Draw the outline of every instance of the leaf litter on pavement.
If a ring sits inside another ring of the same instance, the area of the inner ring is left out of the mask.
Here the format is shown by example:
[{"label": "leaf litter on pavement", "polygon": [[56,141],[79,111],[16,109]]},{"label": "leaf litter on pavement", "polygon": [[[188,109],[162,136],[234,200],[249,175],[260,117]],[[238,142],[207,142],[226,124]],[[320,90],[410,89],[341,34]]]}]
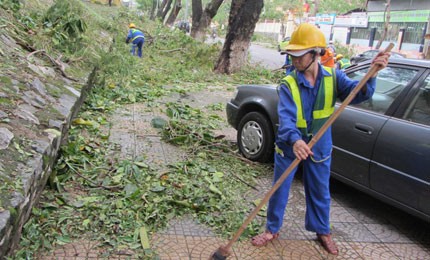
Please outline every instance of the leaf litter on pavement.
[{"label": "leaf litter on pavement", "polygon": [[[268,172],[268,166],[248,162],[238,155],[236,147],[215,133],[226,120],[218,115],[226,104],[209,104],[203,109],[176,102],[161,102],[162,98],[176,93],[181,95],[203,90],[211,86],[219,86],[233,95],[236,84],[274,83],[275,75],[259,67],[246,66],[243,71],[232,75],[215,74],[212,70],[221,49],[220,44],[208,45],[196,41],[177,30],[171,30],[162,25],[144,20],[145,29],[153,38],[152,44],[145,46],[143,60],[129,55],[128,48],[123,41],[125,30],[121,31],[129,21],[140,19],[118,8],[105,18],[97,16],[101,20],[114,18],[116,25],[110,21],[105,23],[112,27],[109,32],[114,40],[109,52],[97,52],[91,56],[100,56],[100,62],[95,62],[97,69],[95,83],[82,108],[70,127],[67,143],[62,146],[59,158],[39,203],[34,208],[29,221],[25,224],[20,246],[15,259],[39,257],[57,246],[82,238],[98,241],[103,248],[103,256],[131,250],[134,256],[145,258],[156,258],[156,252],[152,251],[149,242],[150,235],[165,228],[170,219],[186,215],[191,216],[224,237],[231,237],[254,206],[246,197],[257,176]],[[168,165],[162,172],[152,167],[142,158],[121,158],[114,156],[118,145],[109,141],[112,114],[118,107],[143,101],[148,108],[161,109],[168,120],[158,118],[153,121],[164,141],[181,147],[187,155],[185,159]],[[244,233],[244,237],[259,231],[262,224],[255,220]],[[91,12],[106,11],[104,6],[92,5]]]}]

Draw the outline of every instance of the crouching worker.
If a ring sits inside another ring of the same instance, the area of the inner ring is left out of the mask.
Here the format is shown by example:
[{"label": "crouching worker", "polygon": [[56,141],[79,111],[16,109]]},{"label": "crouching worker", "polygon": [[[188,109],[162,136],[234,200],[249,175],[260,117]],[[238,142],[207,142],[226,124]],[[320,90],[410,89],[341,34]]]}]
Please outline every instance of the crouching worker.
[{"label": "crouching worker", "polygon": [[[359,81],[349,79],[343,71],[320,65],[319,59],[326,49],[326,41],[323,32],[312,24],[302,23],[293,33],[286,51],[292,58],[293,71],[282,80],[279,89],[279,99],[278,108],[279,126],[276,139],[276,146],[274,170],[274,184],[296,158],[301,160],[303,171],[303,183],[306,201],[305,224],[306,230],[316,233],[317,240],[328,253],[335,255],[339,253],[338,247],[332,237],[330,225],[330,206],[331,200],[329,188],[330,171],[332,144],[331,127],[327,130],[311,150],[308,145],[311,139],[334,112],[334,108],[337,98],[344,100],[357,85]],[[251,243],[255,246],[264,246],[279,236],[284,217],[285,210],[288,202],[290,188],[297,169],[297,166],[268,201],[266,231],[252,238]],[[358,103],[370,98],[374,94],[377,71],[356,96],[352,103]],[[380,71],[387,66],[389,54],[380,52],[373,61]]]},{"label": "crouching worker", "polygon": [[137,56],[141,58],[142,56],[142,48],[145,40],[144,33],[137,29],[134,23],[130,23],[129,26],[129,31],[127,36],[126,41],[127,44],[131,42],[132,44],[131,53],[134,57],[136,54],[136,50],[137,52]]}]

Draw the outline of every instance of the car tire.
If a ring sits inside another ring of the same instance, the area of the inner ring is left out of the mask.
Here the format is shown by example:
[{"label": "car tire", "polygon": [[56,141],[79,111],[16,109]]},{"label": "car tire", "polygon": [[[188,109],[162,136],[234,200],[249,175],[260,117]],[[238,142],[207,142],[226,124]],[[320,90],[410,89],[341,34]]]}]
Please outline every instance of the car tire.
[{"label": "car tire", "polygon": [[257,112],[250,112],[243,117],[240,122],[238,127],[237,136],[237,141],[240,152],[248,159],[253,161],[264,162],[268,162],[273,161],[274,147],[274,133],[270,121],[266,116],[261,113]]}]

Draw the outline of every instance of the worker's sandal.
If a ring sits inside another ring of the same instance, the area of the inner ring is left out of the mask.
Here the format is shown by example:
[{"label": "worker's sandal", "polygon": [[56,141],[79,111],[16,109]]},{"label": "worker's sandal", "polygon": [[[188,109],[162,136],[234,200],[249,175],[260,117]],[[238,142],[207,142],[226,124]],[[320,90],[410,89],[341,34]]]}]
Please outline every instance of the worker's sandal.
[{"label": "worker's sandal", "polygon": [[338,255],[338,249],[335,243],[332,239],[330,234],[325,235],[321,234],[317,234],[317,238],[318,240],[326,251],[331,254],[336,255]]},{"label": "worker's sandal", "polygon": [[256,236],[254,236],[251,240],[252,245],[256,246],[258,247],[267,245],[270,241],[277,239],[279,237],[279,233],[276,233],[274,234],[268,231],[265,231],[265,232]]}]

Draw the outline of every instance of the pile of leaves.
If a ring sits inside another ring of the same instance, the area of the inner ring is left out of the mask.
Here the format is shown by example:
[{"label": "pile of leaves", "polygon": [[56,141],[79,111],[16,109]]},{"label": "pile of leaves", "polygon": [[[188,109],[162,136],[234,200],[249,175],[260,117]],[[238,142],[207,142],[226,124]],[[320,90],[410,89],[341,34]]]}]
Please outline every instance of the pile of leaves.
[{"label": "pile of leaves", "polygon": [[[271,171],[264,165],[255,164],[241,160],[234,145],[225,141],[214,133],[226,121],[216,114],[225,104],[213,105],[203,110],[176,103],[161,104],[161,98],[177,93],[183,94],[201,90],[209,86],[222,86],[233,93],[235,85],[245,83],[274,83],[276,75],[262,68],[246,67],[243,72],[228,76],[213,73],[212,69],[222,45],[207,45],[192,39],[178,30],[172,30],[154,22],[144,21],[121,8],[111,8],[108,16],[106,6],[92,5],[84,13],[88,15],[94,12],[93,19],[100,21],[93,24],[92,31],[107,31],[112,40],[107,50],[89,44],[85,49],[91,52],[91,57],[100,57],[97,61],[90,61],[98,68],[96,81],[80,113],[69,131],[67,144],[63,146],[57,164],[38,206],[33,209],[33,214],[24,227],[20,250],[16,252],[16,259],[28,259],[42,256],[57,246],[79,239],[97,240],[103,247],[104,256],[123,250],[131,250],[136,257],[155,257],[147,242],[148,235],[163,229],[172,218],[189,215],[219,234],[227,237],[237,230],[254,205],[243,197],[254,184],[255,176]],[[167,166],[161,173],[145,163],[143,158],[120,158],[116,156],[118,148],[116,144],[109,142],[110,119],[115,110],[124,105],[143,101],[148,107],[161,108],[168,119],[160,129],[163,140],[181,147],[188,156],[185,160]],[[129,21],[137,21],[154,42],[145,45],[143,60],[129,55],[129,47],[123,42]],[[54,25],[53,18],[49,18],[51,22],[50,30],[67,30],[72,27],[85,40],[87,27],[76,24],[69,27]],[[255,220],[246,230],[244,236],[256,233],[262,225]],[[72,19],[79,20],[79,14]],[[79,3],[81,9],[86,6]],[[55,43],[50,47],[55,50]]]}]

